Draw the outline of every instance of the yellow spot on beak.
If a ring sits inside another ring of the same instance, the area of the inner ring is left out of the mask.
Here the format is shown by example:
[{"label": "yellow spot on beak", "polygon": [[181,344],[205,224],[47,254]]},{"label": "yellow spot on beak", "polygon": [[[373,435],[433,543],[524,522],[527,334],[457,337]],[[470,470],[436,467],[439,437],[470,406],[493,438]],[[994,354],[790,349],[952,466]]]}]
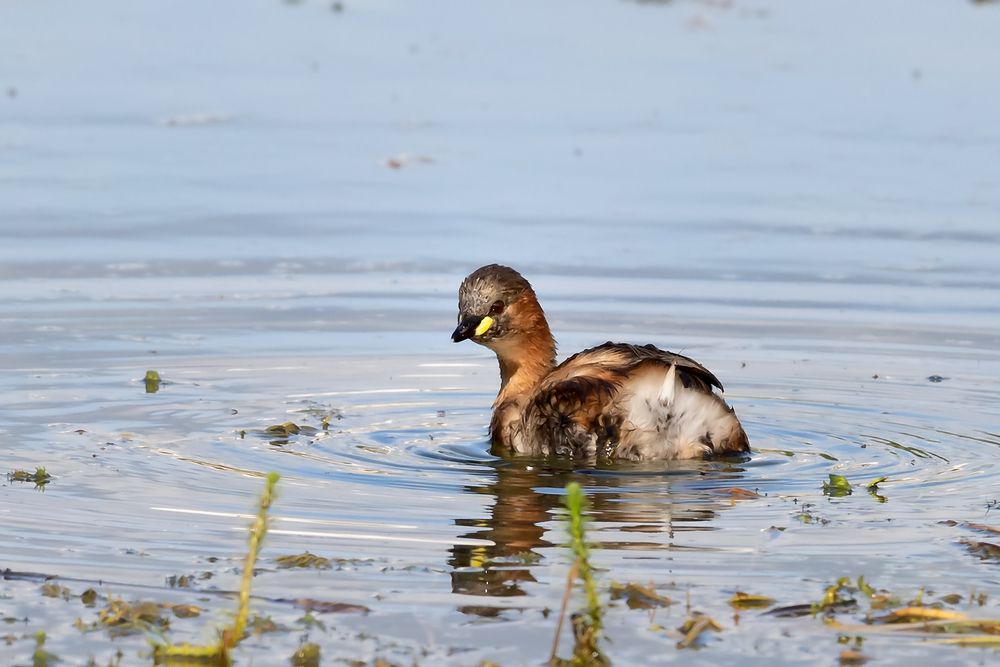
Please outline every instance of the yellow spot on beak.
[{"label": "yellow spot on beak", "polygon": [[491,327],[494,322],[493,318],[489,316],[485,316],[478,325],[475,330],[475,336],[481,336],[487,332]]}]

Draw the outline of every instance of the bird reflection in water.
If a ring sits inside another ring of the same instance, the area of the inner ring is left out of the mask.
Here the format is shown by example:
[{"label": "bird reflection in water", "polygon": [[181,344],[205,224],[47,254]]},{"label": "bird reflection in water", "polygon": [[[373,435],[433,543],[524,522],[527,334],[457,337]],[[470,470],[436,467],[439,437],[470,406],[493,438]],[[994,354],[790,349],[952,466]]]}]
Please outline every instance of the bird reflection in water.
[{"label": "bird reflection in water", "polygon": [[[460,537],[492,542],[492,546],[453,545],[449,559],[453,593],[490,598],[505,598],[529,595],[524,586],[536,581],[531,568],[543,559],[541,549],[559,544],[565,537],[558,526],[552,534],[546,535],[562,504],[562,490],[569,481],[579,481],[589,495],[593,528],[590,535],[597,548],[621,550],[666,550],[686,547],[674,542],[676,533],[714,529],[708,522],[732,503],[731,489],[740,485],[744,459],[722,461],[631,464],[575,470],[566,462],[527,462],[515,460],[497,461],[490,482],[464,488],[465,493],[492,496],[494,501],[486,518],[457,518],[454,523],[471,529]],[[510,607],[485,604],[461,606],[461,612],[486,617],[497,616]]]}]

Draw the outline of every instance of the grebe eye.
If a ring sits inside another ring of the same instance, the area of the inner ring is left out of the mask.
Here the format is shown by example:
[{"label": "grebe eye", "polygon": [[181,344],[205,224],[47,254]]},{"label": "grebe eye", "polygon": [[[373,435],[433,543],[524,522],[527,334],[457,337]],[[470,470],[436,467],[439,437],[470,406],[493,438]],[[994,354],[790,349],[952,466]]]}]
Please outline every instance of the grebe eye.
[{"label": "grebe eye", "polygon": [[489,315],[492,316],[498,315],[503,313],[505,306],[502,300],[496,300],[490,308]]}]

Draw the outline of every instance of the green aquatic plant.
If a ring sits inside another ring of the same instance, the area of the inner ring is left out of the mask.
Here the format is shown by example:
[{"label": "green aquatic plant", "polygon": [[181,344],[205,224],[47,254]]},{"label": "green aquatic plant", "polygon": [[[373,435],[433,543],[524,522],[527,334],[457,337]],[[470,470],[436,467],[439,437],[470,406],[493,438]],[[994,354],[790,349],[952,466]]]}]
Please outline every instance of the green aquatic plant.
[{"label": "green aquatic plant", "polygon": [[155,393],[159,390],[161,382],[161,378],[157,370],[147,370],[144,377],[145,391],[147,393]]},{"label": "green aquatic plant", "polygon": [[51,481],[52,477],[49,475],[44,467],[39,466],[34,469],[36,470],[32,473],[22,469],[18,469],[6,474],[8,481],[17,482],[33,482],[37,488],[41,488]]},{"label": "green aquatic plant", "polygon": [[314,643],[306,643],[299,648],[292,656],[290,660],[293,667],[319,667],[320,663],[320,646]]},{"label": "green aquatic plant", "polygon": [[209,665],[223,665],[228,667],[231,663],[231,651],[240,643],[247,631],[249,616],[250,596],[255,567],[269,524],[269,511],[276,497],[275,487],[279,477],[278,473],[272,472],[267,475],[265,488],[258,502],[258,511],[254,522],[250,529],[248,550],[245,559],[236,616],[232,625],[222,630],[216,643],[208,645],[172,644],[154,644],[154,661],[158,664],[170,664],[193,663]]},{"label": "green aquatic plant", "polygon": [[[588,504],[585,494],[578,483],[572,482],[566,485],[565,505],[568,511],[567,519],[571,553],[575,556],[569,575],[548,665],[559,667],[601,667],[611,664],[599,646],[603,627],[603,611],[590,561],[590,552],[586,537],[586,529]],[[574,638],[573,656],[567,660],[557,657],[558,644],[573,584],[578,577],[582,581],[586,599],[586,605],[584,611],[573,614],[571,620]]]},{"label": "green aquatic plant", "polygon": [[823,494],[833,497],[841,497],[853,494],[851,483],[844,476],[830,473],[829,476],[829,481],[823,483]]},{"label": "green aquatic plant", "polygon": [[60,661],[57,656],[45,650],[44,645],[48,635],[43,631],[39,631],[35,633],[36,647],[32,655],[32,667],[48,667]]},{"label": "green aquatic plant", "polygon": [[741,591],[736,591],[729,601],[729,605],[737,610],[761,609],[773,606],[776,600],[767,596],[746,593]]},{"label": "green aquatic plant", "polygon": [[276,557],[275,561],[279,568],[285,569],[294,568],[303,568],[326,569],[331,568],[331,559],[314,554],[307,551],[300,554],[285,555]]},{"label": "green aquatic plant", "polygon": [[865,487],[870,495],[879,503],[885,503],[888,499],[879,493],[879,485],[883,482],[888,481],[888,477],[882,476],[867,483]]},{"label": "green aquatic plant", "polygon": [[848,607],[852,607],[857,603],[850,594],[859,590],[852,585],[848,577],[840,577],[834,584],[826,588],[822,597],[819,601],[812,603],[811,608],[812,615],[814,616],[821,612],[825,612],[837,608]]}]

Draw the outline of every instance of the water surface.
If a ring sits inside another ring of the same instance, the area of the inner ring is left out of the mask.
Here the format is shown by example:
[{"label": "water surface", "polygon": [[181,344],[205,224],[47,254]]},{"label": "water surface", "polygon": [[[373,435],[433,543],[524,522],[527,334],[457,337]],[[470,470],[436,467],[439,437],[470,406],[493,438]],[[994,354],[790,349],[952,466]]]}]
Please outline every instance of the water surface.
[{"label": "water surface", "polygon": [[[77,631],[74,620],[93,621],[97,610],[39,592],[46,576],[72,592],[200,604],[201,618],[172,620],[171,640],[204,641],[229,618],[246,543],[246,525],[267,470],[282,474],[274,521],[255,582],[255,611],[287,629],[250,637],[238,651],[238,664],[284,664],[305,636],[333,658],[443,665],[537,665],[547,658],[568,566],[560,498],[567,481],[579,481],[593,500],[591,534],[600,580],[649,583],[676,602],[653,613],[613,602],[608,611],[608,652],[616,664],[835,664],[846,634],[815,619],[733,611],[727,602],[736,590],[771,596],[780,606],[813,602],[838,578],[860,576],[904,599],[962,595],[956,607],[978,618],[1000,616],[1000,569],[969,542],[992,540],[964,524],[997,525],[1000,478],[999,133],[999,11],[970,3],[645,3],[349,3],[339,12],[320,2],[7,3],[0,31],[0,258],[0,436],[4,472],[43,466],[55,477],[41,492],[22,482],[0,485],[0,567],[18,574],[0,582],[4,663],[29,664],[37,629],[66,664],[149,662],[146,639]],[[457,285],[468,271],[493,260],[515,265],[536,287],[564,354],[610,339],[648,342],[695,357],[719,375],[756,448],[750,461],[628,465],[580,469],[490,456],[485,432],[498,382],[497,362],[479,346],[451,344]],[[936,645],[919,636],[869,632],[863,650],[877,664],[981,664],[995,659],[995,651]],[[695,652],[674,646],[689,609],[710,614],[724,627]],[[317,613],[325,627],[305,626],[298,598],[365,605],[370,613]],[[336,559],[328,571],[279,569],[275,557],[307,551]],[[824,496],[822,484],[832,472],[861,485],[848,497]],[[264,431],[289,420],[308,428],[286,439]],[[146,393],[142,377],[152,368],[165,379],[158,393]],[[886,476],[874,496],[862,484]]]}]

